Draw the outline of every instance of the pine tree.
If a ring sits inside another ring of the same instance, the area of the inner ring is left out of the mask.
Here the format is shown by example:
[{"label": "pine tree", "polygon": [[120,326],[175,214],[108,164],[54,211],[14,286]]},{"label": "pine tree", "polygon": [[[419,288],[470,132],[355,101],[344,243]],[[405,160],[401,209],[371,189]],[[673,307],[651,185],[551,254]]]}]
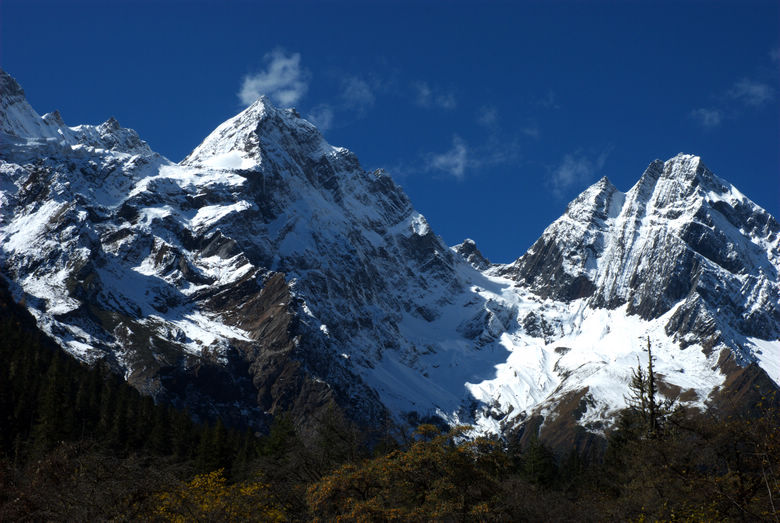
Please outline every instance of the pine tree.
[{"label": "pine tree", "polygon": [[154,409],[153,420],[146,444],[153,452],[165,455],[171,453],[171,424],[168,409],[161,405]]},{"label": "pine tree", "polygon": [[38,419],[33,430],[36,448],[40,450],[47,450],[60,441],[67,439],[70,434],[70,425],[73,421],[72,413],[68,408],[63,372],[63,358],[56,354],[52,359],[48,369],[39,395],[37,409]]},{"label": "pine tree", "polygon": [[172,451],[176,458],[181,460],[193,457],[195,455],[201,433],[206,429],[203,427],[196,427],[191,418],[188,410],[178,411],[169,407],[168,410],[168,416],[170,420],[170,435]]},{"label": "pine tree", "polygon": [[537,437],[532,437],[522,456],[523,472],[525,476],[530,482],[544,486],[550,486],[555,480],[558,473],[558,469],[555,457],[552,451],[541,442]]},{"label": "pine tree", "polygon": [[[636,369],[632,370],[629,395],[625,398],[629,408],[629,415],[636,417],[641,425],[640,429],[644,437],[653,438],[658,437],[666,419],[671,413],[673,402],[659,400],[658,391],[653,363],[654,359],[649,337],[647,341],[647,371],[645,371],[639,361]],[[630,420],[622,420],[626,422]]]},{"label": "pine tree", "polygon": [[219,417],[213,425],[202,432],[200,441],[197,452],[197,465],[199,470],[204,471],[212,471],[222,468],[229,468],[230,462],[230,450],[227,444],[227,430]]},{"label": "pine tree", "polygon": [[657,391],[653,366],[653,359],[649,337],[647,339],[648,367],[647,392],[648,416],[648,433],[651,437],[656,434],[658,429],[658,417],[660,409],[660,405],[657,403],[656,396]]}]

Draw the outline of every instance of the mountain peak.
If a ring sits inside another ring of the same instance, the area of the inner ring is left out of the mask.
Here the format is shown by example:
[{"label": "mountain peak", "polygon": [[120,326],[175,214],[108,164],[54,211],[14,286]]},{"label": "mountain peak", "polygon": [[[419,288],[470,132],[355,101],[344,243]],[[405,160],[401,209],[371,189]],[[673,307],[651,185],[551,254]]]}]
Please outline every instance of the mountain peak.
[{"label": "mountain peak", "polygon": [[693,155],[681,153],[666,161],[654,160],[646,169],[640,178],[627,194],[628,198],[641,208],[650,203],[655,207],[663,207],[674,205],[698,194],[702,186],[719,191],[725,190],[724,182],[707,169],[700,157]]},{"label": "mountain peak", "polygon": [[698,165],[701,161],[701,157],[696,155],[681,152],[662,163],[665,165],[670,164],[693,165]]},{"label": "mountain peak", "polygon": [[102,132],[109,132],[121,130],[121,126],[115,117],[111,116],[108,120],[99,126]]},{"label": "mountain peak", "polygon": [[3,98],[18,97],[24,98],[25,95],[24,91],[18,82],[9,74],[0,67],[0,92]]},{"label": "mountain peak", "polygon": [[700,157],[681,153],[663,163],[662,177],[680,180],[685,180],[690,182],[706,173],[711,173],[702,162]]},{"label": "mountain peak", "polygon": [[704,179],[716,178],[715,176],[704,164],[699,156],[683,153],[678,153],[677,155],[665,161],[655,159],[647,168],[637,184],[640,186],[655,185],[660,178],[695,184]]},{"label": "mountain peak", "polygon": [[248,169],[261,163],[265,155],[272,151],[284,150],[293,145],[306,155],[317,156],[332,149],[326,142],[315,126],[301,117],[295,109],[277,109],[267,96],[261,96],[243,111],[221,124],[191,153],[182,161],[182,165],[204,165],[216,168],[239,169]]},{"label": "mountain peak", "polygon": [[605,175],[598,181],[589,187],[569,204],[566,211],[566,215],[578,221],[589,222],[595,217],[603,219],[616,215],[619,211],[623,201],[622,194],[609,180]]},{"label": "mountain peak", "polygon": [[45,114],[41,117],[46,123],[60,127],[65,127],[66,125],[59,111],[55,109],[55,111]]},{"label": "mountain peak", "polygon": [[260,95],[257,99],[248,106],[243,112],[252,112],[272,110],[274,111],[278,109],[276,107],[272,102],[270,98],[266,95]]},{"label": "mountain peak", "polygon": [[53,143],[64,146],[87,145],[96,148],[128,154],[156,155],[134,130],[121,127],[118,121],[113,116],[100,125],[81,125],[74,127],[67,127],[59,111],[56,110],[41,116],[33,109],[24,96],[24,91],[12,76],[0,69],[0,132],[27,140],[31,139],[41,147],[48,147]]},{"label": "mountain peak", "polygon": [[486,258],[484,256],[477,247],[475,241],[467,237],[463,242],[450,248],[459,255],[475,268],[478,270],[484,270],[488,268],[493,264]]},{"label": "mountain peak", "polygon": [[597,185],[603,187],[614,187],[614,186],[607,176],[602,176],[595,185]]},{"label": "mountain peak", "polygon": [[656,180],[661,177],[664,172],[665,166],[665,162],[659,159],[655,159],[655,160],[651,162],[645,170],[636,185],[643,185],[643,180],[651,180],[654,184]]},{"label": "mountain peak", "polygon": [[46,137],[55,137],[56,133],[49,122],[42,119],[35,111],[26,100],[24,91],[17,81],[9,74],[0,68],[0,131],[14,136],[39,138]]}]

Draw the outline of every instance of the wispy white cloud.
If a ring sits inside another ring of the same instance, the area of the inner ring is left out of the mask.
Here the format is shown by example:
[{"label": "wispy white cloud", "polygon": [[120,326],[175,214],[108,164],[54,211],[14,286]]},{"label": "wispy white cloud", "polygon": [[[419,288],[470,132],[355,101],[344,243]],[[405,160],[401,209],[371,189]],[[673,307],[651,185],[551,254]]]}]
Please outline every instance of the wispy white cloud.
[{"label": "wispy white cloud", "polygon": [[520,130],[523,134],[532,138],[537,138],[540,136],[540,132],[539,128],[535,125],[529,125],[520,129]]},{"label": "wispy white cloud", "polygon": [[[744,77],[733,83],[732,87],[722,90],[713,97],[715,101],[710,107],[697,108],[689,112],[688,116],[694,120],[705,129],[713,129],[719,126],[724,120],[738,118],[751,109],[762,108],[776,100],[777,90],[772,84],[764,80],[767,76],[763,68],[755,77]],[[769,60],[775,64],[780,63],[780,47],[769,50]]]},{"label": "wispy white cloud", "polygon": [[517,140],[502,140],[494,137],[494,138],[485,143],[480,146],[473,148],[472,155],[472,159],[469,163],[469,167],[475,169],[481,169],[501,165],[513,164],[519,161],[521,148]]},{"label": "wispy white cloud", "polygon": [[297,53],[288,53],[284,49],[278,48],[264,55],[266,68],[255,74],[245,76],[242,82],[242,86],[238,96],[243,104],[249,105],[262,95],[267,95],[276,103],[283,106],[290,106],[296,104],[306,93],[308,89],[309,73],[301,65],[301,55]]},{"label": "wispy white cloud", "polygon": [[566,154],[559,165],[552,170],[549,180],[549,184],[553,193],[558,197],[562,197],[567,190],[573,187],[579,188],[584,185],[592,181],[597,174],[602,170],[611,151],[613,150],[611,146],[605,149],[594,158],[579,151],[570,154]]},{"label": "wispy white cloud", "polygon": [[426,82],[415,82],[413,86],[415,94],[415,103],[421,107],[430,108],[437,108],[447,110],[451,110],[457,108],[457,99],[454,93],[441,91],[433,88]]},{"label": "wispy white cloud", "polygon": [[[501,131],[499,123],[499,113],[497,109],[494,105],[483,105],[477,110],[475,119],[478,124],[489,130],[493,139],[507,134]],[[539,138],[541,133],[539,127],[536,122],[531,119],[527,119],[524,123],[515,123],[515,127],[520,134],[534,139]]]},{"label": "wispy white cloud", "polygon": [[762,106],[774,98],[774,89],[766,83],[744,78],[735,83],[733,87],[728,92],[728,96],[737,101],[752,107],[758,107]]},{"label": "wispy white cloud", "polygon": [[498,121],[498,112],[495,106],[490,105],[486,106],[482,106],[477,113],[476,119],[477,123],[485,127],[489,128],[493,128],[497,125]]},{"label": "wispy white cloud", "polygon": [[323,132],[329,130],[333,124],[335,116],[335,112],[332,106],[328,104],[319,104],[312,109],[306,117]]},{"label": "wispy white cloud", "polygon": [[562,108],[558,102],[556,93],[550,89],[537,101],[537,105],[538,105],[544,108],[556,110]]},{"label": "wispy white cloud", "polygon": [[436,96],[435,100],[435,104],[439,107],[446,110],[451,110],[457,108],[457,100],[453,92],[441,94]]},{"label": "wispy white cloud", "polygon": [[416,103],[421,106],[429,106],[432,95],[432,92],[429,86],[426,82],[418,82],[413,85],[416,91]]},{"label": "wispy white cloud", "polygon": [[452,139],[452,146],[446,151],[442,153],[429,153],[422,156],[422,167],[411,165],[400,165],[397,169],[402,175],[417,172],[443,172],[458,180],[463,180],[468,174],[490,167],[517,162],[520,156],[520,148],[517,141],[500,141],[494,137],[481,144],[471,145],[458,135],[454,135]]},{"label": "wispy white cloud", "polygon": [[364,112],[373,106],[376,99],[374,89],[369,82],[357,76],[349,76],[343,80],[341,96],[344,102],[345,106]]},{"label": "wispy white cloud", "polygon": [[443,153],[429,155],[428,162],[428,169],[443,171],[451,175],[461,181],[465,176],[466,168],[469,161],[469,151],[467,145],[458,135],[453,136],[452,147],[447,151]]},{"label": "wispy white cloud", "polygon": [[690,117],[697,121],[702,126],[706,128],[713,128],[719,126],[723,118],[723,113],[720,109],[714,108],[698,108],[690,112]]},{"label": "wispy white cloud", "polygon": [[342,126],[366,116],[369,110],[373,108],[379,97],[388,93],[387,86],[391,81],[380,77],[372,73],[357,75],[350,74],[342,71],[330,71],[329,77],[335,80],[338,87],[337,94],[330,103],[320,103],[310,110],[306,117],[322,131],[326,131],[336,126]]}]

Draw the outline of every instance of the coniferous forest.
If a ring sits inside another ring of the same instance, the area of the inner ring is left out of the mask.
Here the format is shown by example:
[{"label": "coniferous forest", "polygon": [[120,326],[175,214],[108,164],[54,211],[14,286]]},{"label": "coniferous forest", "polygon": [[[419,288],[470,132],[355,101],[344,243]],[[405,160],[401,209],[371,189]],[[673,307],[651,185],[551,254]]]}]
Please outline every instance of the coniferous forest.
[{"label": "coniferous forest", "polygon": [[562,448],[553,449],[535,438],[508,441],[463,438],[464,427],[444,431],[432,425],[420,425],[412,434],[371,432],[351,424],[335,408],[301,434],[286,415],[277,416],[267,436],[225,427],[222,423],[198,424],[185,412],[155,404],[100,365],[89,368],[62,352],[35,327],[34,319],[2,289],[0,310],[0,520],[317,521],[608,521],[613,520],[656,521],[778,521],[780,514],[780,422],[776,398],[767,391],[755,390],[752,412],[713,410],[703,413],[687,411],[657,400],[651,355],[644,366],[638,366],[626,395],[631,407],[623,413],[601,449],[586,455]]}]

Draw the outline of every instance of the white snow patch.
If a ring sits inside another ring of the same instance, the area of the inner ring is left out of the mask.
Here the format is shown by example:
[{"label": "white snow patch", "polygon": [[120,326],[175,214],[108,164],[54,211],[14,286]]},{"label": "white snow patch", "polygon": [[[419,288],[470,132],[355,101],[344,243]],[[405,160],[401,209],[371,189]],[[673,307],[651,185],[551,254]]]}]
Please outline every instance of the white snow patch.
[{"label": "white snow patch", "polygon": [[410,226],[413,233],[420,236],[424,236],[429,233],[430,229],[428,224],[425,218],[420,213],[415,213],[410,219]]},{"label": "white snow patch", "polygon": [[769,341],[756,338],[748,338],[748,341],[755,346],[754,354],[759,363],[759,366],[766,371],[770,378],[780,387],[780,340]]},{"label": "white snow patch", "polygon": [[[219,355],[227,346],[227,340],[232,339],[246,341],[252,341],[246,332],[239,328],[225,325],[218,317],[211,317],[198,310],[185,314],[184,318],[171,322],[182,331],[187,340],[193,342],[182,345],[184,349],[199,355],[203,349],[208,348],[212,350],[216,349]],[[153,317],[165,322],[170,322],[169,318]]]},{"label": "white snow patch", "polygon": [[253,204],[245,200],[242,200],[229,205],[218,205],[206,206],[199,208],[195,216],[190,221],[190,225],[194,228],[201,228],[210,227],[231,213],[237,213],[252,208]]},{"label": "white snow patch", "polygon": [[231,258],[223,258],[217,255],[197,259],[196,265],[208,276],[215,279],[213,285],[224,285],[237,280],[244,276],[255,267],[239,254]]},{"label": "white snow patch", "polygon": [[204,160],[203,164],[213,168],[229,170],[234,169],[250,169],[256,165],[255,161],[242,155],[239,151],[234,150],[215,155]]}]

